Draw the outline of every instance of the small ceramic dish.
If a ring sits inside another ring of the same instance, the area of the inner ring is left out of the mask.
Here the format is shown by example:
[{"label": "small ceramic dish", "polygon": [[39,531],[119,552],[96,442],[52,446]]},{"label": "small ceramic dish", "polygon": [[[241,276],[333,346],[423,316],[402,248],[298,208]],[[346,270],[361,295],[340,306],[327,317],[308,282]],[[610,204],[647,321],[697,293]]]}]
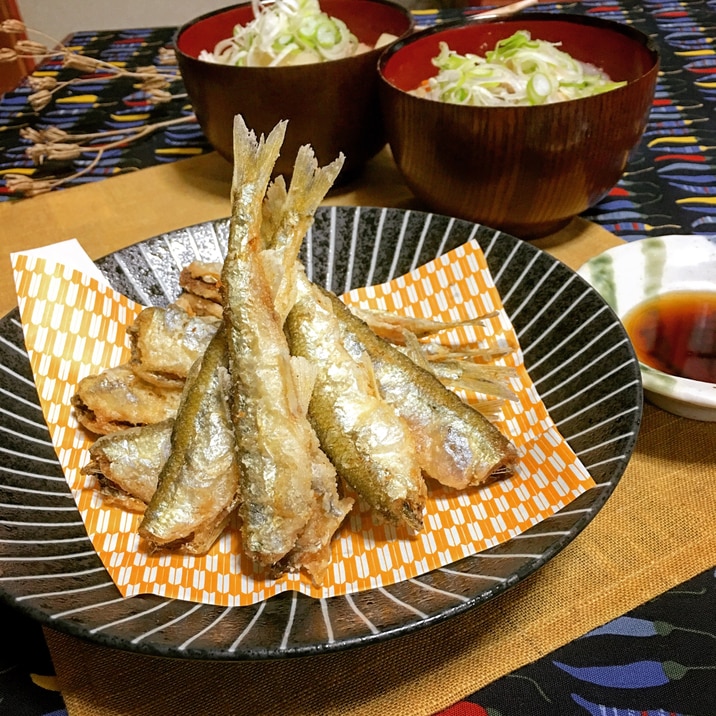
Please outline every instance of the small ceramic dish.
[{"label": "small ceramic dish", "polygon": [[[709,320],[702,317],[708,347],[698,356],[696,351],[686,350],[686,320],[681,318],[677,336],[670,347],[683,355],[687,353],[699,357],[710,365],[710,372],[702,375],[713,375],[714,312],[713,307],[716,303],[716,236],[682,235],[671,235],[661,237],[644,239],[610,249],[584,264],[578,271],[603,297],[623,322],[639,355],[638,338],[635,320],[638,309],[658,298],[665,304],[678,297],[688,300],[697,296],[702,309],[705,303],[712,306]],[[716,384],[711,380],[693,379],[670,374],[645,363],[639,354],[640,364],[645,395],[652,403],[672,413],[700,421],[716,421]],[[659,350],[667,346],[668,337],[663,327],[656,343]]]}]

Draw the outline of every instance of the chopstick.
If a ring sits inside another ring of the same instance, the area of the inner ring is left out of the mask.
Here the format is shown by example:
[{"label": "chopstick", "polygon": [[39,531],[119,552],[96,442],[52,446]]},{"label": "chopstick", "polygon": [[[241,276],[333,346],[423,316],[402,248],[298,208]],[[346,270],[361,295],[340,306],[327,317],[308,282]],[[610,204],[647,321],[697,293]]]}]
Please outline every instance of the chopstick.
[{"label": "chopstick", "polygon": [[529,7],[537,4],[539,0],[518,0],[518,1],[493,9],[474,14],[466,15],[466,20],[477,20],[481,21],[511,16]]}]

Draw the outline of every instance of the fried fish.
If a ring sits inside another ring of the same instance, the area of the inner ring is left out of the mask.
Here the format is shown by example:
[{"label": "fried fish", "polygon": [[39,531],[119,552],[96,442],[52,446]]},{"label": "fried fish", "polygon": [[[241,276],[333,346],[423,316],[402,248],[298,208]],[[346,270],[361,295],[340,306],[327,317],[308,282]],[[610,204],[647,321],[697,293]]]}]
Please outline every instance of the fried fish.
[{"label": "fried fish", "polygon": [[152,549],[169,548],[193,554],[203,554],[211,547],[226,525],[237,503],[240,470],[235,450],[235,441],[228,403],[229,374],[225,334],[222,328],[212,339],[203,356],[196,361],[187,379],[171,436],[171,451],[158,477],[157,487],[148,505],[138,531]]},{"label": "fried fish", "polygon": [[220,275],[223,265],[219,262],[209,262],[193,261],[181,270],[179,280],[179,285],[184,291],[216,303],[221,303]]},{"label": "fried fish", "polygon": [[129,329],[132,355],[129,364],[134,373],[147,382],[162,387],[182,387],[192,365],[203,353],[220,324],[220,319],[200,316],[191,316],[184,310],[176,306],[163,307],[149,307],[142,310]]},{"label": "fried fish", "polygon": [[495,474],[511,472],[516,458],[516,452],[509,440],[484,416],[443,385],[433,374],[425,370],[389,343],[378,336],[335,295],[325,291],[342,326],[345,345],[358,360],[367,352],[381,394],[408,423],[415,437],[419,462],[424,472],[444,485],[460,489],[480,484]]},{"label": "fried fish", "polygon": [[156,424],[130,428],[99,437],[89,449],[90,460],[82,470],[82,474],[94,476],[98,481],[101,493],[107,502],[135,512],[144,512],[156,489],[160,472],[167,460],[171,449],[171,436],[174,420],[169,419]]},{"label": "fried fish", "polygon": [[[327,166],[319,169],[312,148],[304,146],[299,149],[289,191],[280,176],[268,187],[262,210],[260,257],[271,293],[278,322],[285,327],[285,318],[295,301],[297,293],[297,277],[304,270],[297,260],[299,250],[318,205],[332,185],[343,163],[342,155]],[[335,467],[324,452],[315,431],[310,431],[311,440],[309,449],[312,471],[313,505],[306,524],[297,537],[296,545],[278,565],[278,570],[292,570],[303,568],[316,584],[320,584],[331,559],[331,542],[335,533],[353,506],[353,499],[339,494]],[[315,365],[292,353],[291,362],[302,416],[307,415],[314,390],[317,373]]]},{"label": "fried fish", "polygon": [[298,273],[298,298],[288,316],[285,327],[292,353],[304,357],[317,367],[317,377],[309,408],[309,415],[323,447],[339,473],[372,507],[393,521],[402,521],[414,530],[422,530],[426,493],[414,440],[407,424],[380,395],[364,361],[356,361],[344,346],[339,323],[330,300],[306,278],[304,271]]},{"label": "fried fish", "polygon": [[181,396],[181,387],[169,387],[159,388],[136,375],[129,365],[123,364],[83,378],[79,383],[76,392],[71,401],[78,422],[91,432],[102,435],[131,427],[156,423],[175,416]]},{"label": "fried fish", "polygon": [[218,262],[207,262],[193,261],[182,269],[179,280],[181,291],[180,295],[174,300],[174,305],[185,310],[190,316],[206,316],[221,318],[223,314],[223,308],[221,302],[220,277],[222,264]]},{"label": "fried fish", "polygon": [[243,549],[260,564],[274,567],[293,550],[312,513],[314,504],[312,452],[315,436],[301,405],[290,354],[280,318],[275,310],[272,291],[261,257],[261,232],[262,204],[285,134],[286,122],[280,123],[264,138],[257,139],[238,115],[234,125],[234,173],[232,187],[232,209],[227,252],[221,276],[221,283],[232,385],[231,393],[232,415],[241,467],[240,487]]}]

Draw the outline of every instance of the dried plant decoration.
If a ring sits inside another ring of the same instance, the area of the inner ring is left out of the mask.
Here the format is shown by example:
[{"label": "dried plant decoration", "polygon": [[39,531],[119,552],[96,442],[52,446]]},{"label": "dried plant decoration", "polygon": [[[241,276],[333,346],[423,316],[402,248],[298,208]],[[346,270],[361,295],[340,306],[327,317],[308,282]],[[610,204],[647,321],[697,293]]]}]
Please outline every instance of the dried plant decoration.
[{"label": "dried plant decoration", "polygon": [[[120,62],[111,62],[87,55],[67,46],[44,33],[33,30],[17,20],[0,21],[0,32],[11,36],[20,34],[31,39],[19,39],[7,47],[0,49],[0,63],[28,59],[34,60],[37,68],[25,81],[31,92],[26,98],[32,111],[38,118],[43,110],[52,108],[52,103],[65,89],[121,80],[129,81],[134,91],[143,94],[152,106],[167,104],[176,100],[186,99],[173,50],[167,47],[159,48],[153,65],[129,67]],[[95,169],[109,150],[124,147],[157,131],[174,125],[196,123],[195,115],[190,110],[171,119],[122,128],[90,133],[71,132],[58,128],[36,129],[31,122],[20,130],[19,136],[30,143],[24,154],[37,168],[51,161],[81,164],[81,168],[64,176],[45,176],[34,178],[27,173],[7,171],[3,176],[6,190],[13,195],[26,198],[49,191],[74,181]],[[50,62],[64,70],[75,70],[79,75],[61,80],[41,70],[43,62]]]}]

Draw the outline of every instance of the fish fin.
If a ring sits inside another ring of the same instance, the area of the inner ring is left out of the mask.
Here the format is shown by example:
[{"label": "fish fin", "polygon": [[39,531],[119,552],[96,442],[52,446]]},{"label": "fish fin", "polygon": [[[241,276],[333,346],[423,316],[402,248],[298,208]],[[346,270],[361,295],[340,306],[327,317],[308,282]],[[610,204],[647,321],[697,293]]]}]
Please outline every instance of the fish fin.
[{"label": "fish fin", "polygon": [[316,210],[332,186],[345,161],[343,153],[330,163],[323,167],[318,167],[313,150],[309,145],[303,145],[298,151],[290,184],[284,205],[284,209],[279,232],[273,242],[282,247],[286,254],[286,265],[297,260],[299,251],[307,230],[313,222]]},{"label": "fish fin", "polygon": [[312,485],[314,497],[312,513],[293,550],[277,566],[279,571],[295,571],[303,568],[316,586],[321,586],[332,558],[332,542],[337,531],[352,508],[354,503],[353,497],[339,496],[335,469],[316,443],[316,449],[312,471]]},{"label": "fish fin", "polygon": [[317,369],[315,365],[306,359],[300,356],[291,356],[291,366],[297,391],[300,408],[301,412],[305,415],[307,414],[310,401],[316,380],[317,373]]}]

